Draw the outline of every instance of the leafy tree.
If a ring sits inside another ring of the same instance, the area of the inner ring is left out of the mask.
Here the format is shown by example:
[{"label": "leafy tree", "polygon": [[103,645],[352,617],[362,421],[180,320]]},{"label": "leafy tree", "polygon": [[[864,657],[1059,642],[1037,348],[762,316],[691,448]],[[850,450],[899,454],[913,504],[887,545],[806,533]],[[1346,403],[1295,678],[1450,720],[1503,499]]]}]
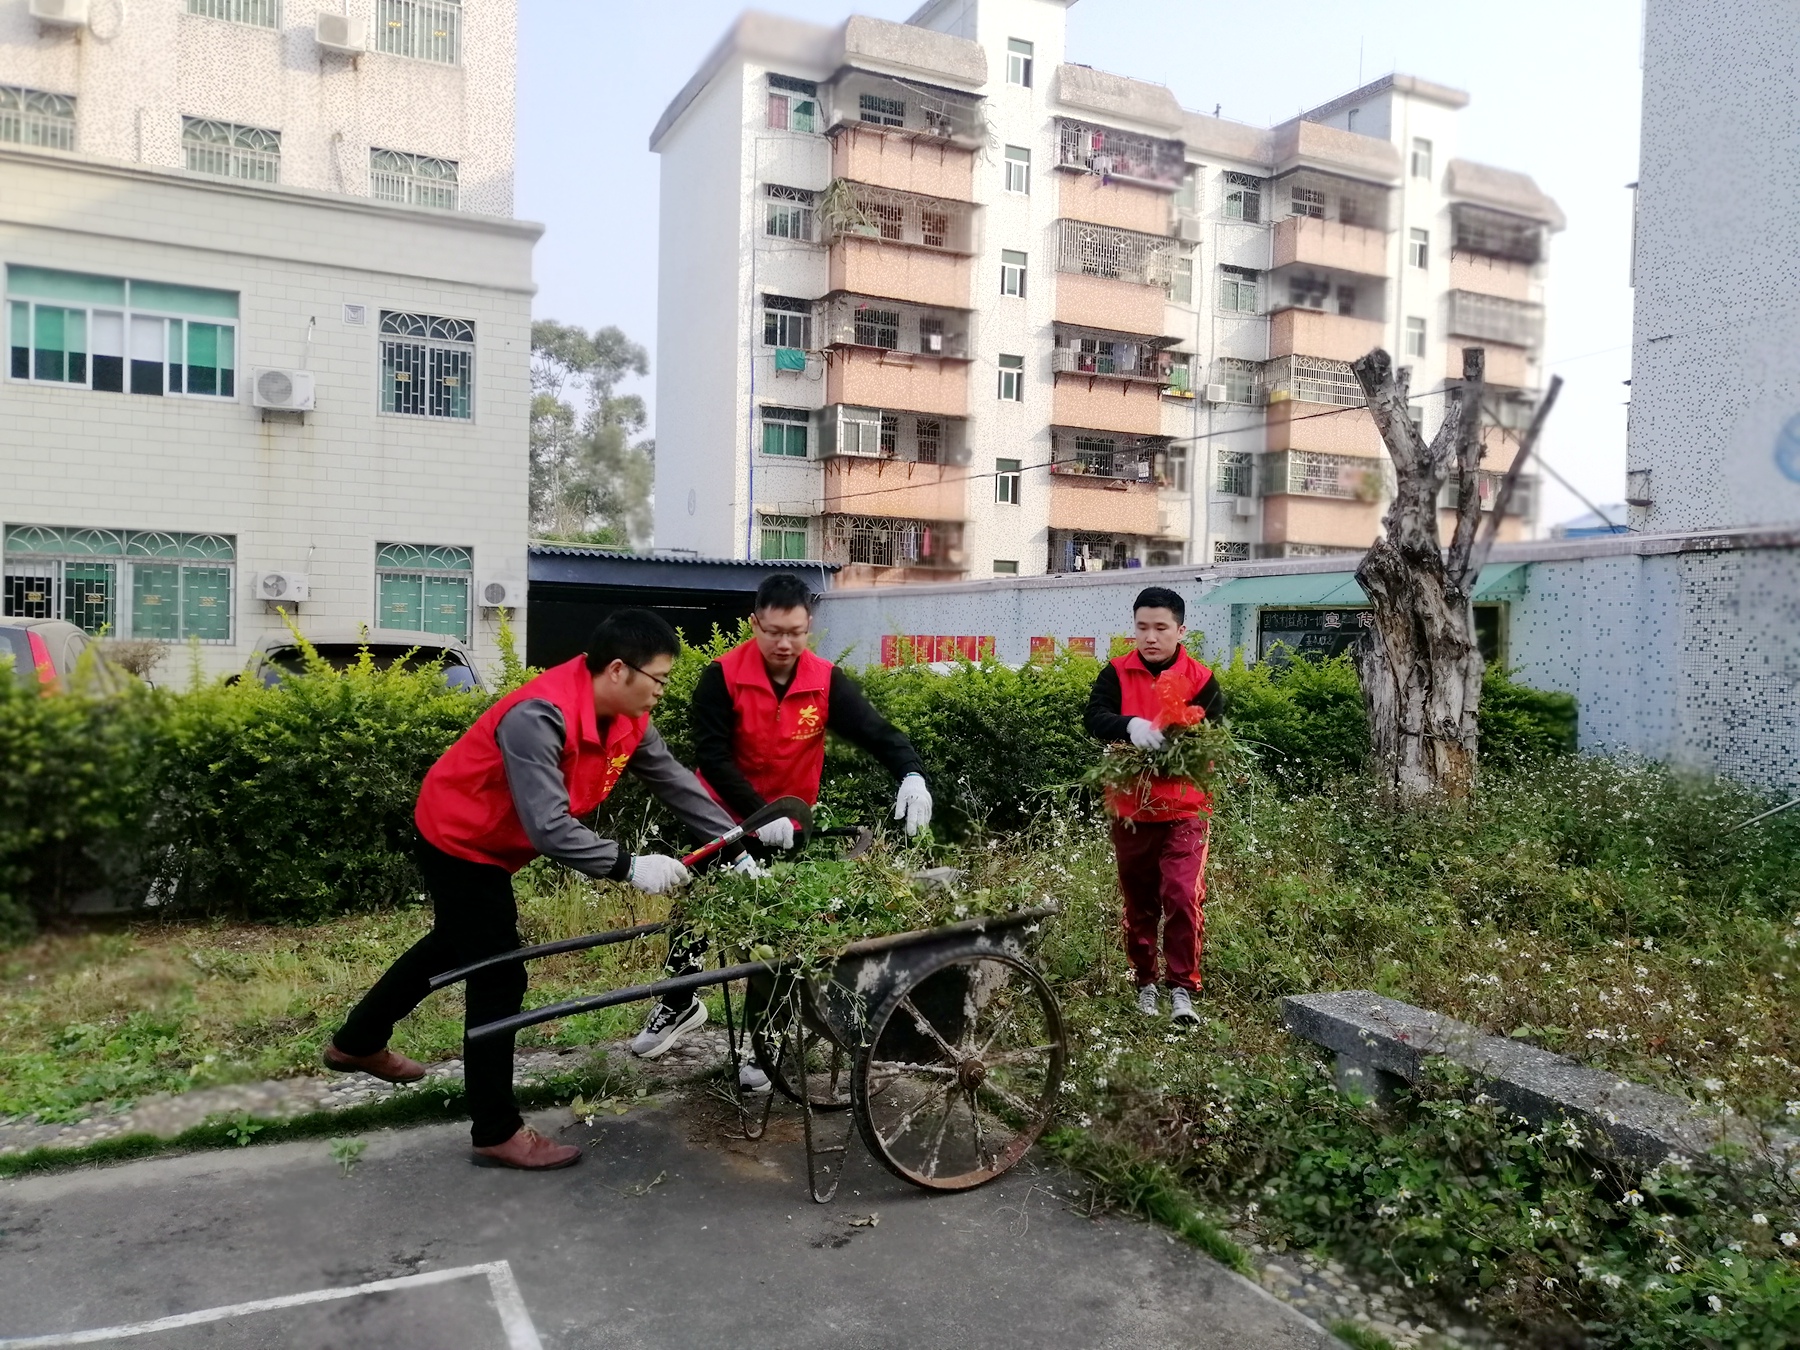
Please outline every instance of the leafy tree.
[{"label": "leafy tree", "polygon": [[532,399],[530,434],[532,524],[537,535],[585,542],[642,545],[650,536],[654,441],[641,436],[648,418],[642,398],[615,392],[626,376],[645,376],[649,367],[646,350],[613,325],[590,332],[552,320],[532,324]]}]

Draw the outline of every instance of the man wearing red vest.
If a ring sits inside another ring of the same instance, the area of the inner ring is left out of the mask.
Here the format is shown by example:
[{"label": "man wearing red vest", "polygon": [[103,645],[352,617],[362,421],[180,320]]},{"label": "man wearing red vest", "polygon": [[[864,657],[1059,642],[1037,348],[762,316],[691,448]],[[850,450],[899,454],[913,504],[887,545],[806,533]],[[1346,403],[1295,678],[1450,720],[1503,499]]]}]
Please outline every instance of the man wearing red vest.
[{"label": "man wearing red vest", "polygon": [[[1172,1019],[1180,1025],[1198,1024],[1191,997],[1199,990],[1210,800],[1189,782],[1157,779],[1147,794],[1109,794],[1108,806],[1114,817],[1112,831],[1123,898],[1126,947],[1138,989],[1138,1010],[1149,1016],[1157,1015],[1158,931],[1160,923],[1166,979],[1172,990]],[[1185,604],[1177,593],[1161,586],[1143,589],[1134,602],[1135,650],[1106,664],[1094,683],[1084,719],[1089,733],[1106,742],[1129,742],[1144,750],[1160,749],[1164,735],[1154,722],[1159,706],[1157,684],[1170,679],[1190,691],[1188,700],[1212,720],[1223,715],[1223,699],[1214,674],[1185,650]]]},{"label": "man wearing red vest", "polygon": [[[806,648],[815,598],[806,583],[794,574],[778,573],[765,578],[756,592],[751,620],[753,636],[709,665],[699,678],[690,704],[699,780],[734,820],[742,820],[776,798],[791,795],[816,804],[821,783],[827,730],[837,733],[881,762],[900,783],[892,815],[912,836],[929,825],[933,807],[920,757],[906,736],[880,716],[849,675]],[[653,1059],[668,1050],[682,1034],[705,1022],[705,1006],[690,997],[673,1006],[658,1003],[632,1048],[639,1055]],[[756,831],[762,844],[786,850],[795,844],[794,822],[782,818]],[[670,970],[691,967],[696,954],[672,943]]]},{"label": "man wearing red vest", "polygon": [[[579,822],[603,802],[626,769],[645,782],[700,839],[717,837],[733,823],[671,754],[650,719],[679,648],[679,638],[661,618],[646,610],[623,610],[599,625],[587,652],[538,676],[499,700],[435,763],[425,778],[415,809],[418,863],[433,904],[434,928],[395,962],[350,1014],[323,1053],[326,1067],[343,1072],[361,1071],[394,1083],[423,1078],[425,1067],[386,1048],[394,1026],[429,995],[429,977],[520,946],[511,876],[537,856],[551,857],[593,877],[625,881],[650,894],[673,891],[691,878],[678,858],[631,854]],[[491,1163],[525,1169],[563,1168],[579,1160],[579,1148],[555,1144],[523,1124],[512,1091],[513,1040],[499,1037],[465,1045],[464,1072],[475,1152]],[[472,975],[467,981],[465,1026],[476,1026],[518,1013],[527,984],[522,963]]]}]

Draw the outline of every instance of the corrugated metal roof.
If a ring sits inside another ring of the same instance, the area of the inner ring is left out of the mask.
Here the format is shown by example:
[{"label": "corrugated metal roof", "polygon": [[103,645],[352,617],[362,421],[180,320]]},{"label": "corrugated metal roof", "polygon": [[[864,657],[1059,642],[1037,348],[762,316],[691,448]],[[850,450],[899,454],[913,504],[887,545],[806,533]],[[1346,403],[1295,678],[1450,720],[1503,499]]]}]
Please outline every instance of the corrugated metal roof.
[{"label": "corrugated metal roof", "polygon": [[783,571],[784,566],[812,571],[822,570],[833,572],[841,570],[841,565],[812,560],[774,560],[709,557],[680,552],[664,552],[636,553],[610,548],[535,541],[528,545],[528,553],[549,556],[582,557],[599,558],[617,562],[741,567]]},{"label": "corrugated metal roof", "polygon": [[[1205,605],[1244,604],[1267,606],[1297,605],[1312,606],[1359,606],[1369,603],[1353,572],[1326,572],[1235,578],[1203,594],[1196,603]],[[1500,563],[1483,566],[1472,598],[1484,601],[1522,598],[1527,592],[1529,563]]]}]

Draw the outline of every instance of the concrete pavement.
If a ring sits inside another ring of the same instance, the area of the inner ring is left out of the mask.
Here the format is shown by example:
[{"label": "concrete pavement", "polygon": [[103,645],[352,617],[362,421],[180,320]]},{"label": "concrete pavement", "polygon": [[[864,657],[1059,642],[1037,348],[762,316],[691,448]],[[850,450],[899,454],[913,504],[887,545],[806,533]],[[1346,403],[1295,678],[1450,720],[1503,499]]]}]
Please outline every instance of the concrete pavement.
[{"label": "concrete pavement", "polygon": [[161,1159],[0,1184],[0,1339],[105,1328],[250,1301],[398,1279],[399,1287],[94,1343],[154,1350],[194,1347],[359,1350],[363,1347],[504,1350],[530,1344],[506,1326],[499,1287],[479,1273],[418,1286],[405,1277],[500,1262],[511,1268],[530,1327],[546,1350],[657,1347],[1128,1347],[1132,1350],[1323,1350],[1339,1343],[1285,1304],[1147,1225],[1077,1213],[1073,1178],[1029,1160],[992,1186],[960,1195],[929,1196],[887,1175],[853,1142],[844,1184],[833,1206],[807,1200],[796,1116],[779,1105],[767,1139],[756,1145],[726,1138],[731,1112],[702,1091],[582,1124],[561,1110],[538,1117],[539,1127],[588,1148],[579,1168],[532,1176],[470,1166],[461,1124],[372,1134],[360,1163],[344,1177],[321,1141]]}]

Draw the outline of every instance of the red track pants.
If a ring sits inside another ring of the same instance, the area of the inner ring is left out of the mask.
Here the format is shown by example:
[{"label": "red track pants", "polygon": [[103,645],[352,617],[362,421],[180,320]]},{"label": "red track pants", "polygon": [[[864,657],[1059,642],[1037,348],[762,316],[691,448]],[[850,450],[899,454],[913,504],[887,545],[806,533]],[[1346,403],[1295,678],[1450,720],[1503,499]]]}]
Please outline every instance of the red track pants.
[{"label": "red track pants", "polygon": [[1203,816],[1170,822],[1113,822],[1112,833],[1124,903],[1124,923],[1127,954],[1138,986],[1157,983],[1159,923],[1167,985],[1198,992],[1201,987],[1200,964],[1203,944],[1205,883],[1204,874],[1208,848],[1209,820]]}]

